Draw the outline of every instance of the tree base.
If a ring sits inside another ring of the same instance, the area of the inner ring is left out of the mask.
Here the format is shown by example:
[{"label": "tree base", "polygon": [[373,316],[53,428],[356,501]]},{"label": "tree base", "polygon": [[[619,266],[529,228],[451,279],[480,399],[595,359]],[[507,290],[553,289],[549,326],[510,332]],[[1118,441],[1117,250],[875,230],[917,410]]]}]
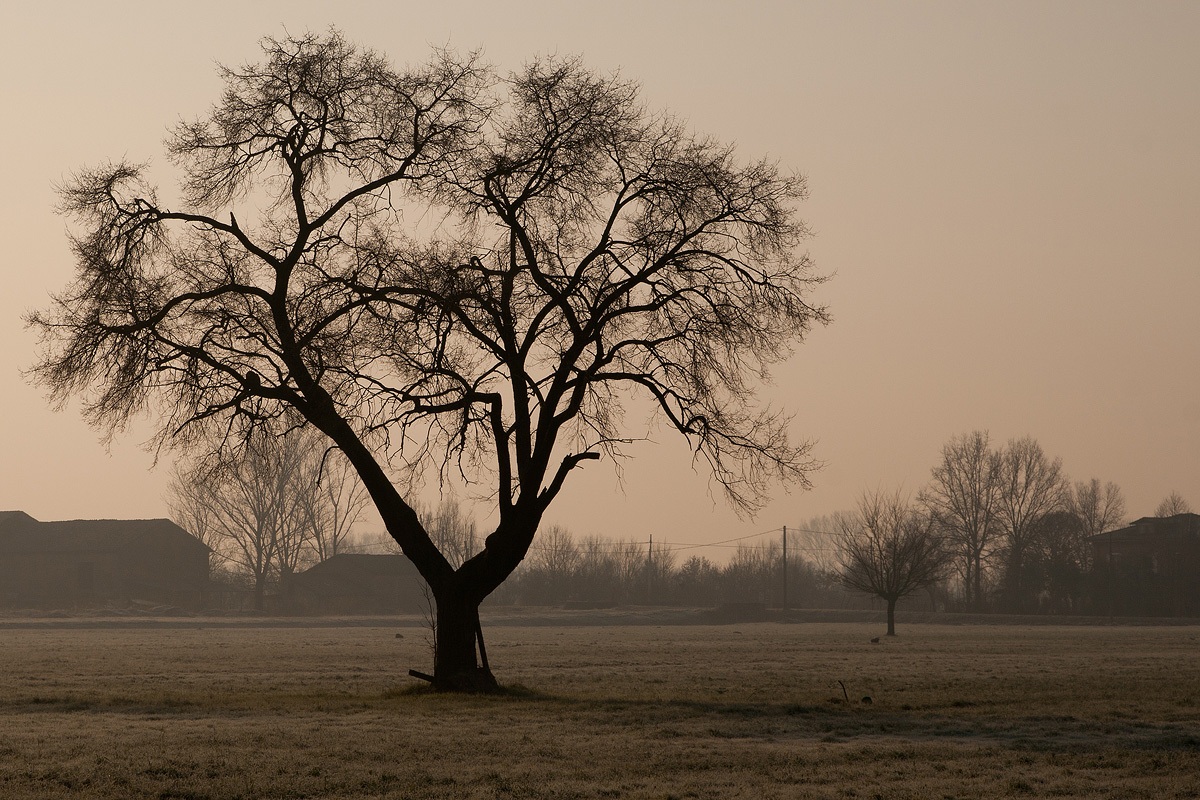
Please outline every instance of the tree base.
[{"label": "tree base", "polygon": [[482,668],[475,669],[459,672],[444,678],[436,678],[432,685],[436,691],[445,692],[480,693],[498,693],[502,690],[495,678],[489,670]]},{"label": "tree base", "polygon": [[434,691],[485,694],[498,693],[502,691],[500,686],[490,671],[484,668],[474,668],[441,678],[433,676],[414,670],[409,670],[410,675],[430,683]]}]

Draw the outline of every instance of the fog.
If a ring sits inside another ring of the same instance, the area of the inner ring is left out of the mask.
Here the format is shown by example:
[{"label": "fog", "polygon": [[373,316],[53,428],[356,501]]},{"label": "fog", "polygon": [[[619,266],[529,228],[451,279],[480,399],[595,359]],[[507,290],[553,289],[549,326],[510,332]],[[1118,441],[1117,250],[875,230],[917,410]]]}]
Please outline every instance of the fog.
[{"label": "fog", "polygon": [[809,492],[784,492],[754,520],[739,519],[719,499],[682,444],[657,427],[620,467],[592,462],[574,477],[547,519],[581,534],[707,544],[850,508],[865,489],[921,489],[951,436],[986,429],[997,442],[1031,434],[1078,480],[1095,477],[1121,485],[1131,519],[1147,514],[1173,489],[1200,503],[1200,392],[1194,303],[1200,292],[1200,182],[1198,8],[1188,4],[1059,3],[846,5],[751,2],[733,13],[726,4],[622,3],[577,7],[557,4],[405,6],[368,2],[333,11],[318,3],[217,4],[197,15],[191,8],[119,3],[70,10],[29,6],[6,11],[0,50],[9,123],[1,134],[8,159],[2,201],[6,289],[0,296],[0,509],[21,509],[40,519],[164,517],[167,467],[138,448],[150,427],[134,426],[105,447],[71,404],[57,412],[19,374],[32,362],[35,341],[19,320],[67,283],[73,266],[53,187],[78,169],[112,159],[149,160],[166,183],[171,174],[160,145],[167,126],[205,112],[221,90],[214,64],[254,60],[258,37],[337,25],[353,40],[402,61],[421,61],[431,44],[484,48],[488,60],[511,69],[538,52],[581,53],[588,65],[641,81],[647,104],[677,113],[696,129],[736,144],[742,158],[768,156],[807,176],[812,194],[800,212],[816,233],[808,246],[819,270],[834,277],[814,297],[831,308],[833,325],[815,330],[763,393],[796,413],[792,435],[817,441],[814,455],[825,463]]}]

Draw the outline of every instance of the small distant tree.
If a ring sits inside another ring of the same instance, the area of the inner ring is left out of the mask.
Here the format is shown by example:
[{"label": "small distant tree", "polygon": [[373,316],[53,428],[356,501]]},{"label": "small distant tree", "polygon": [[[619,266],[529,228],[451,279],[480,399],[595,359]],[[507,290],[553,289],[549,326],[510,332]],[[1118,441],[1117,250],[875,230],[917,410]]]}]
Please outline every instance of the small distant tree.
[{"label": "small distant tree", "polygon": [[646,603],[655,605],[669,602],[674,582],[674,574],[679,554],[667,544],[651,542],[647,548],[647,555],[643,575]]},{"label": "small distant tree", "polygon": [[941,580],[946,562],[944,542],[931,517],[915,509],[898,494],[875,492],[862,495],[855,512],[838,516],[838,578],[848,588],[880,597],[887,603],[887,635],[895,636],[895,609],[899,599]]},{"label": "small distant tree", "polygon": [[173,468],[165,496],[170,519],[209,548],[214,554],[218,563],[222,560],[217,552],[221,541],[217,525],[217,514],[211,496],[211,487],[197,478],[195,469],[180,461]]},{"label": "small distant tree", "polygon": [[[1113,529],[1122,525],[1125,515],[1125,503],[1121,489],[1116,483],[1109,482],[1102,485],[1098,479],[1093,478],[1089,481],[1075,483],[1069,502],[1069,510],[1081,521],[1083,529],[1082,535],[1084,539]],[[1085,566],[1091,567],[1085,560]]]},{"label": "small distant tree", "polygon": [[167,493],[167,502],[175,521],[212,548],[216,565],[244,575],[254,588],[254,608],[262,611],[267,585],[305,565],[334,555],[346,540],[366,504],[365,490],[339,454],[325,449],[323,442],[310,431],[296,429],[281,437],[257,435],[248,443],[241,459],[221,461],[211,458],[177,462]]},{"label": "small distant tree", "polygon": [[537,603],[552,604],[566,600],[570,594],[574,576],[581,560],[581,553],[569,530],[559,525],[550,525],[544,529],[538,541],[531,550],[524,579],[529,586],[529,593]]},{"label": "small distant tree", "polygon": [[1185,499],[1176,491],[1172,491],[1158,506],[1155,511],[1155,517],[1168,517],[1185,513],[1191,513],[1192,509]]}]

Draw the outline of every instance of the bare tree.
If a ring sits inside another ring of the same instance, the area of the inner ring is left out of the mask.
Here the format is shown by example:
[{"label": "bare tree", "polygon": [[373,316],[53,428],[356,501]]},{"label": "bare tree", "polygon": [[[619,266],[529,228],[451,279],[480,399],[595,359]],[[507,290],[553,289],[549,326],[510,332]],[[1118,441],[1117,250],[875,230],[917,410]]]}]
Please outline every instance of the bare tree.
[{"label": "bare tree", "polygon": [[1084,541],[1080,548],[1085,551],[1082,562],[1085,568],[1090,568],[1090,547],[1086,542],[1087,538],[1113,529],[1123,524],[1125,513],[1125,502],[1120,487],[1111,481],[1102,485],[1098,479],[1093,478],[1089,481],[1075,483],[1070,500],[1070,510],[1081,522]]},{"label": "bare tree", "polygon": [[1001,468],[999,456],[991,449],[987,431],[955,436],[943,446],[941,462],[933,468],[931,482],[919,495],[919,500],[946,535],[963,579],[964,596],[968,604],[979,610],[983,605],[983,580],[985,561],[993,546],[998,532],[998,508]]},{"label": "bare tree", "polygon": [[[1030,538],[1032,545],[1027,551],[1026,576],[1035,574],[1039,581],[1038,588],[1044,591],[1049,609],[1059,613],[1068,613],[1078,610],[1086,595],[1087,576],[1092,569],[1092,537],[1119,526],[1124,516],[1124,501],[1118,486],[1111,482],[1103,484],[1095,478],[1067,487],[1064,506],[1047,512],[1032,525]],[[1030,580],[1025,588],[1031,591],[1034,585]]]},{"label": "bare tree", "polygon": [[532,547],[527,563],[525,578],[531,585],[531,594],[538,603],[552,603],[570,596],[576,574],[581,562],[581,552],[569,530],[559,525],[550,525],[543,530]]},{"label": "bare tree", "polygon": [[833,515],[822,515],[802,522],[798,527],[788,529],[789,547],[790,552],[798,553],[819,572],[831,574],[837,570],[836,543],[838,525]]},{"label": "bare tree", "polygon": [[1031,591],[1034,586],[1044,594],[1045,609],[1058,613],[1069,613],[1076,610],[1083,598],[1085,587],[1085,577],[1090,566],[1090,553],[1083,520],[1072,510],[1057,510],[1044,515],[1032,525],[1032,536],[1037,546],[1027,553],[1026,576],[1036,576],[1036,583],[1029,579],[1026,585]]},{"label": "bare tree", "polygon": [[753,543],[739,542],[723,572],[724,591],[725,599],[730,600],[744,599],[767,604],[772,602],[773,589],[781,582],[779,578],[782,555],[780,542],[768,540]]},{"label": "bare tree", "polygon": [[180,462],[174,466],[165,494],[170,518],[179,526],[202,542],[219,558],[218,548],[220,543],[216,512],[211,499],[211,487],[203,481],[197,480],[193,471]]},{"label": "bare tree", "polygon": [[436,546],[456,568],[466,561],[479,550],[479,539],[476,522],[469,514],[467,509],[454,495],[447,495],[433,508],[418,506],[418,515]]},{"label": "bare tree", "polygon": [[559,525],[551,525],[543,531],[530,559],[530,568],[541,569],[548,573],[559,575],[569,578],[579,565],[581,558],[580,550],[569,530]]},{"label": "bare tree", "polygon": [[361,514],[367,499],[357,476],[309,430],[299,428],[282,437],[256,436],[237,460],[199,459],[177,463],[166,496],[174,520],[203,540],[213,551],[216,561],[248,575],[255,588],[255,607],[261,610],[267,583],[291,574],[308,562],[324,560],[337,552]]},{"label": "bare tree", "polygon": [[943,541],[931,517],[918,511],[900,496],[876,492],[863,494],[855,512],[838,516],[838,543],[839,579],[846,587],[882,598],[887,604],[887,635],[895,636],[895,608],[900,599],[920,589],[937,583],[942,577],[946,561]]},{"label": "bare tree", "polygon": [[[438,620],[433,682],[441,689],[490,689],[497,685],[478,657],[478,606],[524,559],[546,510],[582,461],[613,455],[627,442],[619,395],[631,391],[647,398],[741,510],[758,509],[773,482],[807,486],[810,445],[788,441],[789,417],[754,403],[758,384],[825,313],[805,300],[819,278],[798,247],[809,233],[794,213],[806,184],[767,161],[738,162],[731,147],[689,132],[678,120],[643,110],[634,83],[592,73],[575,60],[537,59],[511,76],[499,78],[476,59],[438,50],[426,65],[400,71],[334,33],[263,40],[263,62],[222,71],[226,90],[206,118],[177,125],[166,146],[184,176],[181,207],[164,207],[140,165],[121,162],[79,172],[62,190],[63,209],[75,219],[76,278],[48,309],[28,318],[43,338],[33,375],[59,402],[81,394],[87,418],[112,435],[140,410],[161,410],[163,443],[186,446],[220,430],[229,449],[242,448],[253,430],[309,425],[323,432],[353,465],[393,537],[433,590]],[[454,470],[491,486],[499,522],[477,553],[456,569],[438,549],[390,469],[403,467],[418,476],[429,469]]]},{"label": "bare tree", "polygon": [[178,468],[168,503],[175,508],[193,509],[196,504],[205,503],[209,510],[212,547],[219,558],[252,580],[255,610],[263,610],[267,584],[280,574],[295,571],[310,535],[296,498],[295,486],[303,451],[295,443],[258,434],[247,443],[242,459],[235,461],[214,462],[203,460],[186,469]]},{"label": "bare tree", "polygon": [[614,602],[624,596],[624,587],[620,584],[621,570],[616,550],[618,545],[614,541],[595,535],[587,535],[578,540],[579,559],[575,578],[581,598],[593,601]]},{"label": "bare tree", "polygon": [[660,604],[667,601],[674,582],[674,574],[678,560],[678,552],[662,542],[655,543],[651,540],[647,546],[646,559],[643,576],[646,602],[650,604]]},{"label": "bare tree", "polygon": [[1021,613],[1028,611],[1031,598],[1041,589],[1040,582],[1031,572],[1035,572],[1041,559],[1038,522],[1049,513],[1065,509],[1069,496],[1069,485],[1062,469],[1061,459],[1049,459],[1037,441],[1029,436],[1012,440],[999,454],[999,487],[996,508],[1000,531],[1003,569],[1002,584],[1004,595],[1012,610]]},{"label": "bare tree", "polygon": [[1168,517],[1185,513],[1191,513],[1192,509],[1179,492],[1173,490],[1157,507],[1154,515],[1157,517]]},{"label": "bare tree", "polygon": [[317,562],[324,561],[344,549],[370,500],[363,485],[351,465],[338,450],[327,448],[314,434],[313,429],[303,429],[305,452],[297,477],[297,501],[306,526],[311,533],[311,542]]}]

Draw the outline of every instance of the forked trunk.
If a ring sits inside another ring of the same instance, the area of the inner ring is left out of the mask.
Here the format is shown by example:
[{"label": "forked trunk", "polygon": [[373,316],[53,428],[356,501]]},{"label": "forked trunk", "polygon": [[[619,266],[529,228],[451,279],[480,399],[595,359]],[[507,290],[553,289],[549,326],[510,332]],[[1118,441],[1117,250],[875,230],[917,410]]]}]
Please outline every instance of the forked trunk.
[{"label": "forked trunk", "polygon": [[433,684],[436,689],[443,691],[496,692],[499,687],[487,664],[479,618],[479,602],[464,596],[465,592],[448,587],[436,600],[436,625]]}]

